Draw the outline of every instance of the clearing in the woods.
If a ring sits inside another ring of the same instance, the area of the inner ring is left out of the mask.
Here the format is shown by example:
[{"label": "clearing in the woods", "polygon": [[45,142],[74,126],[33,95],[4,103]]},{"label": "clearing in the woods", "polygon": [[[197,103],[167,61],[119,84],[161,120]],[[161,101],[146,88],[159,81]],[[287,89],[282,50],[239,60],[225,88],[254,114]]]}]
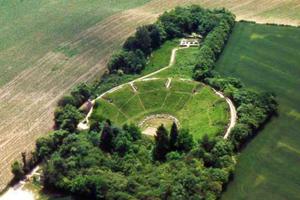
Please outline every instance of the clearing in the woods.
[{"label": "clearing in the woods", "polygon": [[144,0],[83,1],[69,2],[58,0],[44,2],[32,0],[21,1],[17,0],[5,0],[0,3],[0,103],[0,189],[1,191],[11,178],[10,165],[15,159],[19,158],[22,151],[31,151],[37,138],[52,128],[53,111],[58,99],[78,83],[91,80],[101,75],[105,68],[106,62],[113,50],[118,49],[123,41],[134,31],[137,26],[154,21],[158,14],[177,5],[190,4],[199,4],[206,7],[226,7],[236,14],[238,19],[255,20],[261,22],[267,22],[291,24],[300,24],[300,14],[299,0],[289,0],[285,1],[277,0],[266,1],[262,0],[229,1],[225,0],[152,0],[154,1]]},{"label": "clearing in the woods", "polygon": [[[179,122],[181,128],[189,129],[196,140],[201,138],[205,133],[212,136],[224,133],[229,120],[229,109],[225,100],[221,98],[209,87],[193,81],[176,79],[172,79],[168,88],[167,85],[168,79],[155,79],[138,81],[133,83],[135,90],[133,90],[131,86],[127,85],[111,93],[106,94],[102,98],[97,100],[90,122],[101,121],[109,118],[114,124],[121,125],[127,123],[144,124],[143,120],[149,116],[160,114],[155,119],[157,125],[158,121],[165,122],[165,118],[168,118],[168,115],[175,117]],[[167,115],[163,120],[159,120],[162,114]],[[150,124],[149,121],[146,127],[147,129],[153,122],[152,120]],[[155,134],[155,129],[153,134]]]}]

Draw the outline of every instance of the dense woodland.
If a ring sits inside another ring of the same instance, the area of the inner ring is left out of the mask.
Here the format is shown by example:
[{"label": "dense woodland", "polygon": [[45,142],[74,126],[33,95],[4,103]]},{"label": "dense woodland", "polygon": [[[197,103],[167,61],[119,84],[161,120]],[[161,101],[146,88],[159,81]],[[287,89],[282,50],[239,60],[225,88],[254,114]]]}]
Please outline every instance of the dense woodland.
[{"label": "dense woodland", "polygon": [[[262,93],[245,88],[239,80],[232,78],[223,78],[214,71],[214,65],[224,47],[234,25],[234,15],[226,10],[207,10],[195,5],[184,8],[177,8],[161,15],[154,24],[139,27],[134,35],[126,40],[122,49],[114,54],[108,64],[109,72],[102,80],[93,85],[81,84],[61,100],[55,113],[56,131],[38,140],[36,144],[36,150],[31,163],[42,162],[43,168],[43,178],[45,186],[84,199],[195,199],[217,199],[233,174],[235,164],[234,155],[257,131],[276,112],[277,104],[273,94]],[[84,115],[79,108],[88,99],[121,83],[131,80],[145,68],[145,64],[152,51],[158,48],[167,40],[183,36],[195,32],[205,37],[199,49],[198,62],[194,69],[194,79],[205,83],[223,92],[234,101],[238,111],[238,123],[232,131],[229,140],[225,140],[221,137],[211,138],[205,135],[200,141],[195,141],[188,130],[178,130],[175,123],[170,130],[166,130],[163,126],[159,127],[154,140],[142,135],[138,127],[134,125],[125,125],[121,127],[116,127],[108,120],[93,125],[89,131],[79,132],[75,128]],[[17,162],[13,166],[13,171],[17,179],[22,177],[29,167],[27,163],[21,164]]]}]

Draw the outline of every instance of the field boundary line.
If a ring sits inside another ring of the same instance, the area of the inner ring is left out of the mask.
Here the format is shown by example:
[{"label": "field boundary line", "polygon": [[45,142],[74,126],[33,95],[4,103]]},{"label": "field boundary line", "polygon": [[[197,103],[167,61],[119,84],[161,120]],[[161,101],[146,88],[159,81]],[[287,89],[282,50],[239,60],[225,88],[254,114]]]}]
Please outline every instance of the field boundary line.
[{"label": "field boundary line", "polygon": [[146,109],[143,102],[142,101],[139,94],[137,94],[137,95],[139,99],[139,101],[141,105],[144,110],[145,112],[146,110]]},{"label": "field boundary line", "polygon": [[167,93],[161,106],[161,108],[163,108],[165,104],[166,100],[170,95],[170,92],[167,92]]}]

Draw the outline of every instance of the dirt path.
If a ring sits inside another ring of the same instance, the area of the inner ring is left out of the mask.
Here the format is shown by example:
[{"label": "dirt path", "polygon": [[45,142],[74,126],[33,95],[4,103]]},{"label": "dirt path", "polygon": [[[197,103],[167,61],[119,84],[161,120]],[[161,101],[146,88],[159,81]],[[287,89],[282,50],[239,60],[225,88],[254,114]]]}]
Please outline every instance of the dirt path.
[{"label": "dirt path", "polygon": [[[41,57],[36,57],[31,63],[29,67],[4,86],[0,87],[0,192],[12,178],[10,167],[13,161],[20,159],[20,153],[24,151],[31,151],[34,147],[36,139],[51,130],[53,125],[53,113],[55,109],[57,101],[75,85],[84,81],[88,81],[99,77],[103,72],[110,55],[114,50],[119,49],[123,41],[134,32],[137,26],[155,21],[158,15],[166,10],[171,9],[178,5],[197,4],[208,8],[225,7],[236,14],[238,20],[254,20],[263,23],[281,23],[293,25],[300,25],[300,0],[198,0],[153,0],[143,6],[118,13],[99,22],[82,32],[72,39],[63,42],[60,46],[68,46],[76,49],[80,49],[84,48],[85,50],[72,58],[68,58],[60,53],[51,51],[47,52]],[[17,50],[18,54],[15,59],[24,56]],[[0,57],[4,59],[6,55],[1,51]]]},{"label": "dirt path", "polygon": [[[173,66],[175,62],[176,56],[176,52],[181,49],[185,49],[190,47],[179,47],[173,49],[171,55],[169,63],[169,65],[156,71],[136,79],[127,83],[122,84],[111,89],[103,93],[95,99],[91,101],[94,106],[96,100],[101,98],[107,94],[111,93],[117,90],[122,88],[124,86],[129,84],[130,86],[134,88],[133,85],[135,81],[149,80],[148,79],[148,77],[150,77]],[[226,100],[226,101],[229,106],[230,110],[230,121],[229,123],[226,131],[223,138],[227,139],[230,133],[230,132],[235,125],[237,120],[237,112],[235,107],[233,103],[229,98],[225,97],[223,93],[219,92],[214,89],[213,90],[217,95]],[[93,107],[92,107],[87,115],[84,120],[79,123],[78,125],[78,129],[83,130],[85,130],[89,128],[89,119],[93,111]],[[168,79],[168,88],[171,81],[171,79]],[[151,131],[153,131],[152,128]]]},{"label": "dirt path", "polygon": [[[134,82],[144,80],[156,74],[169,68],[175,63],[176,53],[178,50],[187,48],[189,47],[177,47],[179,48],[174,48],[172,51],[170,60],[168,66],[167,66],[156,71],[146,75],[138,78],[132,81],[122,84],[111,89],[103,93],[95,99],[90,102],[94,105],[96,100],[100,99],[101,98],[107,94],[111,93],[117,90],[122,88],[124,86],[130,84],[128,85],[133,85]],[[92,107],[85,118],[85,119],[80,122],[77,127],[78,127],[79,130],[87,130],[89,127],[89,119],[93,111],[93,107]]]},{"label": "dirt path", "polygon": [[35,175],[41,175],[37,172],[40,168],[41,167],[37,166],[27,175],[26,175],[25,179],[21,181],[12,187],[11,187],[5,192],[3,196],[0,197],[1,200],[32,200],[36,199],[35,194],[31,191],[27,189],[24,188],[25,184]]},{"label": "dirt path", "polygon": [[237,112],[235,107],[232,101],[228,98],[224,96],[224,94],[219,91],[217,91],[214,89],[213,89],[216,94],[222,98],[226,100],[227,104],[229,105],[230,111],[230,121],[226,131],[223,138],[226,139],[228,138],[230,133],[232,129],[235,125],[237,120]]}]

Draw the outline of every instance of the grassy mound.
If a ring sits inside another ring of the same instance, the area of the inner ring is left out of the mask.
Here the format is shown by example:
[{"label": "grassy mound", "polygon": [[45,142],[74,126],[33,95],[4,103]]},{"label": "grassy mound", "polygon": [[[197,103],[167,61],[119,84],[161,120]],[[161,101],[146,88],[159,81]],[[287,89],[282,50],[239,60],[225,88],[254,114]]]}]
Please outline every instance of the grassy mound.
[{"label": "grassy mound", "polygon": [[300,81],[299,77],[300,71],[300,54],[299,50],[300,44],[300,28],[292,27],[275,26],[244,23],[238,23],[234,29],[233,33],[225,49],[223,54],[217,64],[217,70],[226,76],[232,76],[240,78],[246,85],[259,89],[276,93],[279,104],[279,116],[271,121],[265,128],[247,147],[240,156],[235,175],[234,181],[230,183],[228,189],[224,194],[223,199],[266,199],[299,199],[300,167],[300,136],[299,131],[300,117],[300,95],[299,91]]},{"label": "grassy mound", "polygon": [[121,125],[127,123],[135,123],[137,124],[147,116],[153,114],[170,114],[177,118],[183,128],[188,128],[196,140],[205,134],[215,135],[224,131],[229,119],[228,105],[224,100],[219,98],[209,87],[201,85],[200,83],[185,80],[173,79],[172,80],[169,88],[166,88],[167,79],[155,79],[135,82],[134,86],[137,91],[134,91],[130,85],[125,85],[120,89],[111,93],[106,94],[104,97],[98,100],[91,118],[92,123],[96,121],[101,121],[105,119],[110,119],[114,123]]}]

